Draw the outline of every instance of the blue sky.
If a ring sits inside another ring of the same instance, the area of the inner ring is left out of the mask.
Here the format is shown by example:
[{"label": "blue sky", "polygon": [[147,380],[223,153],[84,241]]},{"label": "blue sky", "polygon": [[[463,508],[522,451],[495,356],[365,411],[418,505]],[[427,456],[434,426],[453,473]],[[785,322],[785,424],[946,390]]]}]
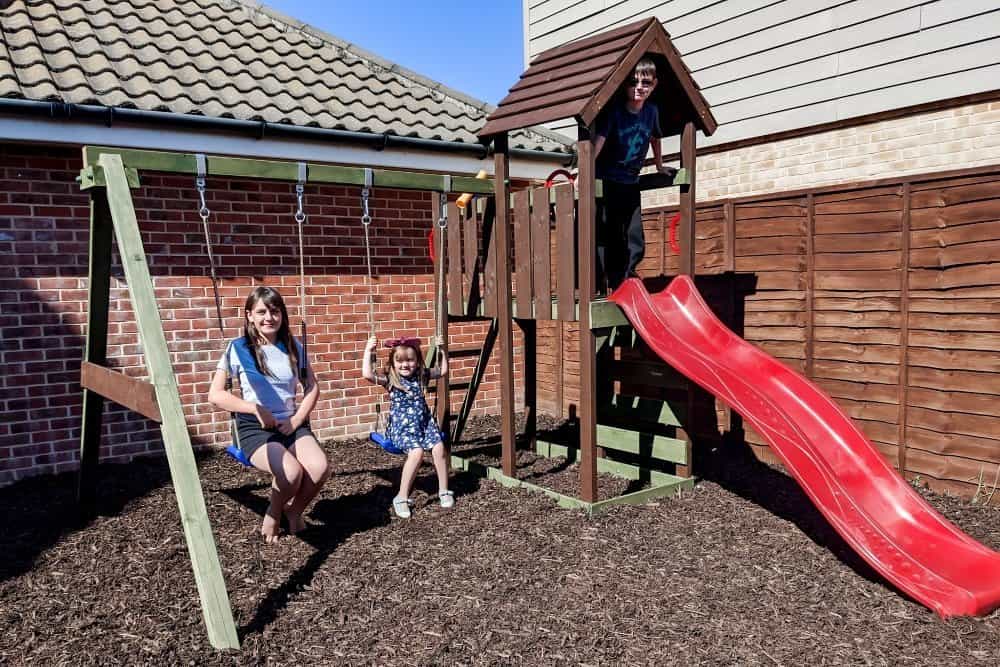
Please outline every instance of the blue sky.
[{"label": "blue sky", "polygon": [[523,72],[522,0],[489,0],[482,2],[453,0],[265,0],[264,4],[288,16],[307,23],[409,69],[478,99],[496,105]]}]

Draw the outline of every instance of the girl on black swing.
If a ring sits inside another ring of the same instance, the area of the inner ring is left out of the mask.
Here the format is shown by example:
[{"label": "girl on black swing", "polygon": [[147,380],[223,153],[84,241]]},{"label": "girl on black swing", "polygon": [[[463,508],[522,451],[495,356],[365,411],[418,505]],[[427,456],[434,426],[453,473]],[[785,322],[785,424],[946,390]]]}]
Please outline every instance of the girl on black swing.
[{"label": "girl on black swing", "polygon": [[[270,502],[261,526],[261,532],[268,544],[279,540],[282,514],[287,518],[289,532],[293,534],[307,528],[303,516],[305,509],[316,496],[328,477],[328,461],[309,426],[309,415],[319,398],[319,388],[301,343],[291,336],[285,303],[277,290],[259,285],[246,299],[244,335],[232,341],[218,365],[207,398],[215,406],[233,413],[236,420],[239,447],[253,466],[273,475]],[[226,389],[227,375],[239,378],[242,399]],[[304,396],[296,409],[296,388],[301,380]]]}]

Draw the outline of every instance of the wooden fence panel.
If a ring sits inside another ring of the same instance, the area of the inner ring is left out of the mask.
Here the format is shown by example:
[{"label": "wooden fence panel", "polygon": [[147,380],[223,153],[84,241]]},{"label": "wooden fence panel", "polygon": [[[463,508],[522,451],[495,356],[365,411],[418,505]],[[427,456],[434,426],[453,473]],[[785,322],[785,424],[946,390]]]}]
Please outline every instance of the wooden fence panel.
[{"label": "wooden fence panel", "polygon": [[[755,277],[754,292],[743,299],[743,335],[747,340],[809,376],[851,416],[893,465],[904,464],[907,477],[918,476],[940,490],[972,494],[980,478],[991,485],[1000,469],[1000,229],[1000,168],[994,167],[948,175],[931,175],[807,191],[700,203],[697,210],[696,265],[700,275],[732,269]],[[640,270],[644,277],[677,274],[677,263],[669,243],[669,221],[677,207],[662,207],[643,211],[648,251]],[[560,342],[563,403],[567,407],[578,393],[575,338],[564,334]],[[774,460],[759,435],[748,429],[746,440],[764,460]],[[621,357],[624,362],[639,363],[643,358]]]}]

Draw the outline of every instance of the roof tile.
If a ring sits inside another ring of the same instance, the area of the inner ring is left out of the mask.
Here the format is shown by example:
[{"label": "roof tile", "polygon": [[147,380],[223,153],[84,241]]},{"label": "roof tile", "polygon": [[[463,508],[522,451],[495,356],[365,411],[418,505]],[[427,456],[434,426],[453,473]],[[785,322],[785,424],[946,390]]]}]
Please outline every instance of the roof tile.
[{"label": "roof tile", "polygon": [[[264,120],[268,122],[382,133],[473,143],[491,107],[363,51],[335,37],[280,16],[257,4],[236,0],[16,0],[0,12],[0,96],[164,110],[177,113]],[[512,135],[512,146],[553,151],[568,151],[568,141],[550,132],[535,128]]]}]

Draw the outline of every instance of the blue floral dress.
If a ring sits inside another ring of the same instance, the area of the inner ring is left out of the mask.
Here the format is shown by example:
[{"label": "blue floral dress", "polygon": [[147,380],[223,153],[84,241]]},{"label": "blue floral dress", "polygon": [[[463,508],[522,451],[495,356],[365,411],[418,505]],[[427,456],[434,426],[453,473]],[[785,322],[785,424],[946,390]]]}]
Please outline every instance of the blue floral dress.
[{"label": "blue floral dress", "polygon": [[390,397],[389,421],[387,427],[387,435],[395,446],[404,451],[417,449],[430,450],[439,443],[443,442],[443,435],[434,418],[424,396],[423,387],[419,378],[406,378],[401,377],[400,381],[407,391],[390,386],[388,390]]}]

